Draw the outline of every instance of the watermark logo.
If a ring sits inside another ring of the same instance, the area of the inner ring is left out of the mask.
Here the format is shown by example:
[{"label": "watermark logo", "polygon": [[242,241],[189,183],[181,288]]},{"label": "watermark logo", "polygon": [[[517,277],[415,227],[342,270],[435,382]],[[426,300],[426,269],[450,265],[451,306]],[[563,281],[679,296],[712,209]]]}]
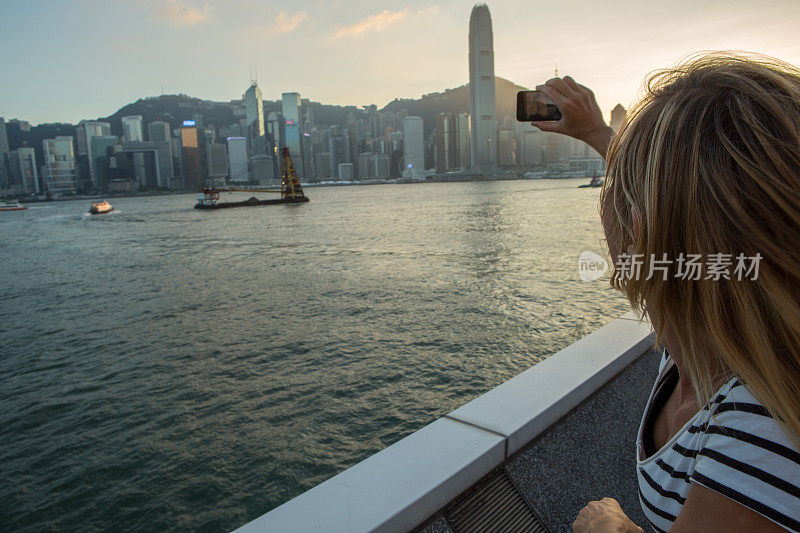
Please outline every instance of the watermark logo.
[{"label": "watermark logo", "polygon": [[[672,277],[676,279],[696,281],[702,280],[721,281],[729,281],[758,280],[760,263],[763,258],[760,253],[750,256],[741,253],[737,255],[725,253],[695,254],[680,253],[675,259],[670,259],[665,252],[659,258],[654,254],[649,254],[649,259],[643,254],[620,253],[615,262],[613,275],[615,280],[622,282],[630,280],[649,280],[659,277],[663,282]],[[604,258],[591,251],[585,251],[580,254],[578,262],[579,278],[585,282],[597,281],[608,271],[608,265]]]},{"label": "watermark logo", "polygon": [[669,258],[665,252],[660,258],[651,253],[647,262],[644,254],[635,254],[621,253],[615,263],[616,275],[620,280],[641,279],[649,280],[655,277],[659,277],[665,282],[671,274],[674,278],[684,280],[738,281],[747,280],[757,281],[759,274],[759,266],[763,257],[758,252],[753,256],[748,256],[743,253],[736,255],[729,253],[710,253],[705,256],[705,262],[702,254],[688,254],[680,253],[674,260]]},{"label": "watermark logo", "polygon": [[600,279],[606,272],[608,268],[608,265],[605,259],[596,253],[591,251],[583,251],[580,255],[578,261],[578,271],[581,281],[586,282],[591,282]]}]

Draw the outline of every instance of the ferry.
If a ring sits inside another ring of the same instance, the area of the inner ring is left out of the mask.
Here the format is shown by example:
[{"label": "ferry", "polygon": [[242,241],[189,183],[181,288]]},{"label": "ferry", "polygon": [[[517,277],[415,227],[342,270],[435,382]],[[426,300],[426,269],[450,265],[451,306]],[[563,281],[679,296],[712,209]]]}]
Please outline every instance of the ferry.
[{"label": "ferry", "polygon": [[0,211],[16,211],[28,209],[28,207],[22,205],[16,200],[7,200],[0,204]]},{"label": "ferry", "polygon": [[103,214],[113,212],[114,208],[111,204],[106,201],[101,201],[97,202],[93,202],[90,208],[89,213],[93,215]]}]

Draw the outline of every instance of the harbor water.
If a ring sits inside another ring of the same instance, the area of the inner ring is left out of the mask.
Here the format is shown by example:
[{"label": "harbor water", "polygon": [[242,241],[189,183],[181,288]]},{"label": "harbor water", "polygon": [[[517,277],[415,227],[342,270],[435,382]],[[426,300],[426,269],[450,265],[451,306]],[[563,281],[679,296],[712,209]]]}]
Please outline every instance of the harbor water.
[{"label": "harbor water", "polygon": [[308,188],[311,203],[205,211],[193,209],[195,194],[113,199],[114,213],[89,217],[87,200],[30,204],[29,210],[0,214],[0,480],[0,530],[226,531],[245,523],[376,452],[515,375],[626,311],[626,301],[603,280],[586,284],[578,279],[577,257],[584,249],[603,253],[597,189],[576,188],[587,180],[529,180]]}]

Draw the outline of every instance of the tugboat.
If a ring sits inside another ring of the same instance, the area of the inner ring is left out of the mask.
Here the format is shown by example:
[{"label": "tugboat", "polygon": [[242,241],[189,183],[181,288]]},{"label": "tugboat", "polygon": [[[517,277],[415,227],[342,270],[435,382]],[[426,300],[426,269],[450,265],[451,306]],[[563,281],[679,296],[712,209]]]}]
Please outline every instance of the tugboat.
[{"label": "tugboat", "polygon": [[597,175],[597,173],[595,172],[590,182],[591,183],[579,185],[578,188],[594,188],[603,186],[603,177]]},{"label": "tugboat", "polygon": [[89,212],[92,215],[96,215],[108,213],[113,212],[114,208],[111,204],[106,201],[101,201],[97,202],[92,202]]},{"label": "tugboat", "polygon": [[22,205],[16,200],[6,200],[2,203],[0,203],[0,211],[16,211],[28,209],[28,207]]}]

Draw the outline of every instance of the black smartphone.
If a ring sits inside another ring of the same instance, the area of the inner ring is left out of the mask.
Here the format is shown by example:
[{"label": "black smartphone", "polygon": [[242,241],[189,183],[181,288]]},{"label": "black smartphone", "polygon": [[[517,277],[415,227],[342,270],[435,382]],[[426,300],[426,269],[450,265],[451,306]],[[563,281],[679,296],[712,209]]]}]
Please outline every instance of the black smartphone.
[{"label": "black smartphone", "polygon": [[556,105],[542,92],[534,90],[535,91],[519,91],[517,94],[517,120],[521,122],[544,121],[556,121],[560,120],[562,116],[560,111]]}]

